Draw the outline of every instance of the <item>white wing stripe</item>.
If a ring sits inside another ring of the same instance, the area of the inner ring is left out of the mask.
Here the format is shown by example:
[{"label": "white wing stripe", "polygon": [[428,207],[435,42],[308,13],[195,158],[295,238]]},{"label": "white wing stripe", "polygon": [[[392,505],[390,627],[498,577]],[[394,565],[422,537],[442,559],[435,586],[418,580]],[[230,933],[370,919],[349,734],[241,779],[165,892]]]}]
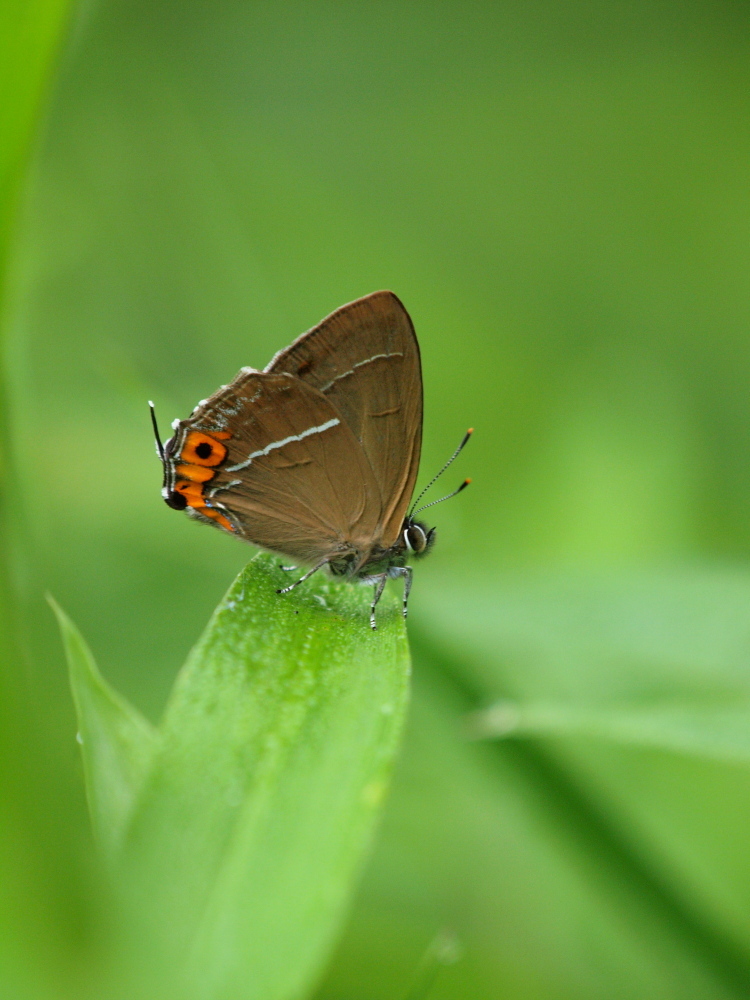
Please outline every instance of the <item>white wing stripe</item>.
[{"label": "white wing stripe", "polygon": [[300,441],[305,438],[314,434],[323,432],[338,425],[341,421],[337,418],[334,418],[321,425],[307,429],[298,435],[291,435],[279,441],[271,443],[264,448],[250,454],[246,460],[241,463],[227,468],[226,472],[235,472],[247,467],[252,463],[253,459],[268,455],[270,451],[280,448],[291,442]]},{"label": "white wing stripe", "polygon": [[208,493],[209,498],[213,498],[219,492],[223,490],[227,490],[241,484],[243,480],[237,479],[231,481],[228,483],[217,486],[210,490],[209,495]]},{"label": "white wing stripe", "polygon": [[394,357],[403,357],[403,352],[394,352],[390,353],[381,353],[369,358],[355,364],[352,369],[337,376],[319,390],[324,393],[337,381],[353,374],[357,368],[364,366],[378,359]]}]

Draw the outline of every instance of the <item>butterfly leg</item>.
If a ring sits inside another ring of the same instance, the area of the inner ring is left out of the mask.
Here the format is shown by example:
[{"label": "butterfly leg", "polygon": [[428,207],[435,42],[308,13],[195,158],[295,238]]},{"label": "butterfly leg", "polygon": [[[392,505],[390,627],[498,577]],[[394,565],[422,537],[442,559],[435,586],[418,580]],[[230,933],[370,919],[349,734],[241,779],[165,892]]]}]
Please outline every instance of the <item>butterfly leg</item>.
[{"label": "butterfly leg", "polygon": [[404,583],[403,600],[403,617],[406,618],[408,611],[408,600],[412,584],[413,572],[411,567],[409,566],[403,568]]},{"label": "butterfly leg", "polygon": [[290,572],[296,570],[298,567],[295,565],[286,566],[279,564],[279,567],[282,571],[286,572]]},{"label": "butterfly leg", "polygon": [[388,578],[388,573],[384,573],[373,579],[376,580],[373,599],[371,606],[370,620],[371,628],[376,631],[375,609],[381,597]]},{"label": "butterfly leg", "polygon": [[308,571],[300,578],[290,585],[284,588],[277,590],[277,594],[285,594],[296,588],[300,584],[304,582],[316,572],[328,563],[330,559],[326,557]]},{"label": "butterfly leg", "polygon": [[408,600],[412,584],[413,572],[410,566],[394,567],[389,569],[388,574],[391,578],[404,577],[403,606],[403,615],[406,619],[408,611]]}]

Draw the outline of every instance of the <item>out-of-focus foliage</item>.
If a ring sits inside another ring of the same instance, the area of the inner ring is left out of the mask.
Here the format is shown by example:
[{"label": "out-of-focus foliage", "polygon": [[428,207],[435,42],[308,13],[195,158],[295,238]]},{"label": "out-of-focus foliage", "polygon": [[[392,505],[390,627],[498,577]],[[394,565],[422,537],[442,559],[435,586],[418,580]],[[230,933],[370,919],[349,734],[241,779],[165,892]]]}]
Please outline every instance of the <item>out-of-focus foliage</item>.
[{"label": "out-of-focus foliage", "polygon": [[34,757],[33,723],[24,691],[24,643],[18,633],[17,548],[19,523],[15,515],[19,498],[10,458],[9,437],[9,378],[6,368],[6,324],[12,242],[30,154],[56,64],[68,8],[67,0],[5,0],[0,6],[0,803],[0,990],[21,1000],[33,994],[44,981],[60,975],[60,959],[67,963],[72,938],[65,927],[76,908],[77,891],[57,868],[63,868],[69,856],[69,844],[49,843],[48,802],[42,802],[50,788],[49,773],[39,774]]},{"label": "out-of-focus foliage", "polygon": [[[85,633],[106,676],[152,719],[159,715],[174,674],[249,550],[163,506],[145,402],[152,397],[165,426],[246,365],[258,366],[328,311],[376,288],[391,287],[410,309],[420,338],[425,379],[424,481],[472,424],[478,429],[454,476],[472,475],[472,489],[432,512],[439,536],[435,553],[416,569],[411,625],[417,664],[414,712],[380,840],[319,996],[381,1000],[404,994],[440,930],[457,934],[463,957],[437,974],[431,998],[737,998],[750,992],[750,894],[743,856],[750,818],[750,772],[745,756],[710,752],[734,744],[715,728],[729,716],[740,734],[750,691],[750,281],[750,58],[749,9],[735,2],[559,3],[221,3],[103,0],[86,8],[64,62],[14,256],[10,362],[16,451],[22,479],[12,498],[23,526],[26,641],[37,704],[31,727],[49,822],[35,821],[36,907],[60,937],[48,967],[79,987],[100,960],[99,928],[108,897],[91,859],[62,653],[41,591],[49,587]],[[498,740],[474,740],[465,716],[502,700],[536,723]],[[667,739],[637,739],[645,723],[661,718]]]}]

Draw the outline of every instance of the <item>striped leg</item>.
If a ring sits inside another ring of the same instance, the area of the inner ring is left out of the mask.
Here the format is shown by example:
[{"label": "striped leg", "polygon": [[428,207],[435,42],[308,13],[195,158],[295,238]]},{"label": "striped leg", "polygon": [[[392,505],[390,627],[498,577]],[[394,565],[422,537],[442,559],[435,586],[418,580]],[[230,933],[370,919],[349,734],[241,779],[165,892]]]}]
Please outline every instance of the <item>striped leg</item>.
[{"label": "striped leg", "polygon": [[303,576],[287,587],[277,590],[277,594],[285,594],[291,591],[306,580],[330,561],[327,556],[307,572]]},{"label": "striped leg", "polygon": [[403,615],[406,619],[408,611],[408,599],[412,585],[413,573],[411,566],[403,567],[404,584],[403,601]]},{"label": "striped leg", "polygon": [[408,611],[408,600],[412,584],[413,572],[409,565],[404,567],[394,567],[389,570],[389,575],[394,578],[399,577],[404,577],[403,608],[403,615],[406,619]]},{"label": "striped leg", "polygon": [[384,573],[374,579],[376,579],[373,600],[371,606],[370,620],[371,628],[376,631],[375,609],[381,597],[388,578],[388,573]]}]

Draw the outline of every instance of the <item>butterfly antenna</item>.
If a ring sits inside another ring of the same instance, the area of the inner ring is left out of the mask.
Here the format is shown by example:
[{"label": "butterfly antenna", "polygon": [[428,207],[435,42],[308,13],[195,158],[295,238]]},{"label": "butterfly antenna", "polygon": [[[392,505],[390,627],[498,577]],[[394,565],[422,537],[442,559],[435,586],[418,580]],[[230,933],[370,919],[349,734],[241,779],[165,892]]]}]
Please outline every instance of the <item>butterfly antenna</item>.
[{"label": "butterfly antenna", "polygon": [[[445,464],[421,492],[412,505],[412,509],[408,516],[412,517],[416,511],[416,508],[422,498],[458,456],[468,442],[473,432],[473,428],[469,428],[458,447]],[[467,480],[460,488],[449,496],[453,496],[467,485],[469,481]],[[435,501],[436,504],[442,501]],[[442,498],[447,499],[448,497]],[[427,505],[432,506],[433,504]]]},{"label": "butterfly antenna", "polygon": [[158,454],[163,464],[165,460],[164,448],[159,433],[155,412],[155,408],[153,402],[149,400],[149,406]]},{"label": "butterfly antenna", "polygon": [[447,495],[420,508],[412,512],[409,516],[410,519],[425,510],[455,496],[466,488],[471,483],[471,479],[467,478],[460,485],[457,489]]}]

